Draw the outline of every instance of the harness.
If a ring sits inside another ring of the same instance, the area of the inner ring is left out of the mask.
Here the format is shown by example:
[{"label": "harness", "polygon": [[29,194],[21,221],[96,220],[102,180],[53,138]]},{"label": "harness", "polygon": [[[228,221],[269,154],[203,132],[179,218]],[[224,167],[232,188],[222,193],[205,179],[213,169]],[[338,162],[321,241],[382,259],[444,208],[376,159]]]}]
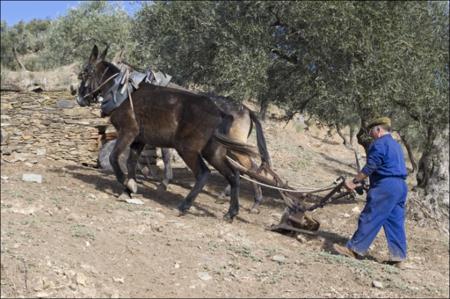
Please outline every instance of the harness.
[{"label": "harness", "polygon": [[[130,103],[133,110],[134,110],[131,94],[138,89],[142,82],[148,83],[153,85],[166,87],[170,82],[172,76],[159,72],[155,72],[149,68],[145,73],[134,71],[130,71],[126,68],[121,68],[120,72],[110,77],[107,81],[113,80],[113,83],[111,87],[103,93],[103,97],[99,97],[99,101],[101,104],[101,116],[103,117],[108,116],[124,102],[128,98],[130,98]],[[100,85],[103,86],[106,82],[106,81]]]}]

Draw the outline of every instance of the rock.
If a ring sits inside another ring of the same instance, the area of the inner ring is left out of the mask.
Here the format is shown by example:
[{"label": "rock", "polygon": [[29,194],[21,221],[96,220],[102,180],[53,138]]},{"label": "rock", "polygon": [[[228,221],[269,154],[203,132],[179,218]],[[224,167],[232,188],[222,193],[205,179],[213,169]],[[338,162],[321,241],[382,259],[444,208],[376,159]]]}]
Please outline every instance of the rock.
[{"label": "rock", "polygon": [[65,109],[69,109],[75,107],[76,103],[75,104],[75,100],[66,100],[62,99],[57,101],[56,106],[59,108]]},{"label": "rock", "polygon": [[36,151],[36,155],[39,156],[44,156],[46,153],[46,149],[44,148],[38,148]]},{"label": "rock", "polygon": [[82,273],[76,273],[75,278],[75,282],[79,285],[85,286],[86,284],[86,280],[87,280],[86,276]]},{"label": "rock", "polygon": [[345,218],[349,218],[350,216],[350,214],[346,213],[344,213],[343,216]]},{"label": "rock", "polygon": [[113,277],[113,280],[114,282],[123,284],[124,282],[124,278],[119,278]]},{"label": "rock", "polygon": [[9,138],[9,134],[7,133],[8,132],[2,129],[0,135],[1,143],[2,145],[7,143]]},{"label": "rock", "polygon": [[66,219],[69,221],[78,221],[80,218],[80,216],[74,213],[70,213],[67,217]]},{"label": "rock", "polygon": [[299,234],[296,236],[296,239],[301,243],[306,243],[307,241],[307,240],[303,235]]},{"label": "rock", "polygon": [[22,175],[22,180],[28,182],[33,182],[42,183],[42,176],[38,174],[28,173],[26,173]]},{"label": "rock", "polygon": [[131,204],[142,205],[144,204],[144,202],[136,198],[133,198],[129,199],[125,199],[126,202]]},{"label": "rock", "polygon": [[51,288],[50,289],[55,287],[55,283],[47,278],[48,277],[43,277],[42,280],[43,289],[47,289]]},{"label": "rock", "polygon": [[372,282],[372,286],[376,288],[381,289],[383,288],[383,286],[382,282],[375,280],[373,281]]},{"label": "rock", "polygon": [[207,273],[209,272],[198,272],[197,275],[200,279],[204,281],[208,281],[212,279],[212,277]]},{"label": "rock", "polygon": [[360,207],[354,207],[351,211],[356,214],[361,212],[362,211],[358,208]]},{"label": "rock", "polygon": [[282,255],[274,255],[272,258],[272,260],[277,262],[280,263],[284,263],[286,259],[287,258]]},{"label": "rock", "polygon": [[39,292],[38,292],[33,295],[37,298],[45,298],[50,297],[50,293],[43,291]]}]

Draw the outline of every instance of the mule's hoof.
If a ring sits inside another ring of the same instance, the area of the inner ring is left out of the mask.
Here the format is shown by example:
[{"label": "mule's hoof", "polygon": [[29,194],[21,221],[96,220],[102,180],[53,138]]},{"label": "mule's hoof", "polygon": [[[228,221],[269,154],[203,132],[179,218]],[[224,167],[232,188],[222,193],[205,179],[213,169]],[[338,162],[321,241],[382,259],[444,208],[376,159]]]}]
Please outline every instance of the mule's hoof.
[{"label": "mule's hoof", "polygon": [[226,222],[231,223],[233,222],[233,217],[228,213],[226,214],[225,214],[223,218]]},{"label": "mule's hoof", "polygon": [[186,214],[189,208],[190,207],[185,207],[187,206],[183,203],[181,203],[177,208],[179,212],[179,216],[182,216]]},{"label": "mule's hoof", "polygon": [[138,189],[136,181],[133,179],[129,179],[126,185],[126,186],[131,192],[132,193],[137,193],[137,189]]},{"label": "mule's hoof", "polygon": [[177,216],[180,217],[181,217],[187,214],[187,211],[184,211],[178,210],[178,212]]},{"label": "mule's hoof", "polygon": [[126,191],[125,191],[121,193],[118,198],[119,201],[125,201],[131,199],[131,195]]},{"label": "mule's hoof", "polygon": [[162,183],[158,185],[157,188],[158,191],[167,191],[168,186],[163,183]]}]

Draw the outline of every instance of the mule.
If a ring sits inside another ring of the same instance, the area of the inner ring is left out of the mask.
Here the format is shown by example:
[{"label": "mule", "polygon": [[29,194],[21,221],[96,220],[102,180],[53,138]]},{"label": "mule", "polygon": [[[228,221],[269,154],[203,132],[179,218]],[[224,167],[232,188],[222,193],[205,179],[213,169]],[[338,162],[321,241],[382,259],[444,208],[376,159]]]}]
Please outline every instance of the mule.
[{"label": "mule", "polygon": [[[228,97],[214,95],[212,94],[204,94],[207,96],[223,111],[233,116],[233,120],[229,131],[227,137],[246,144],[255,125],[258,150],[261,158],[261,161],[271,167],[271,160],[268,152],[265,138],[262,126],[256,114],[248,107]],[[235,153],[230,156],[247,169],[257,171],[258,167],[257,163],[248,155],[240,153]],[[162,157],[164,164],[164,174],[163,185],[167,186],[172,178],[172,173],[170,170],[171,167],[169,162],[171,153],[162,149]],[[262,192],[260,185],[252,182],[252,185],[254,193],[254,202],[250,210],[251,213],[258,213],[261,204],[263,199]],[[228,185],[223,194],[227,196],[230,194],[230,185]]]},{"label": "mule", "polygon": [[[210,172],[205,160],[222,174],[230,185],[231,198],[229,209],[223,218],[230,223],[239,212],[239,187],[240,181],[239,172],[228,164],[226,157],[229,152],[258,156],[253,147],[225,136],[229,131],[233,117],[219,109],[209,97],[171,88],[152,85],[146,82],[142,82],[137,90],[133,92],[116,108],[109,113],[110,121],[118,133],[117,141],[110,157],[110,161],[117,179],[124,187],[124,193],[129,195],[137,190],[135,171],[137,159],[145,144],[150,144],[157,147],[174,148],[195,176],[195,183],[193,187],[178,207],[181,216],[191,207],[193,202],[206,183]],[[80,106],[87,106],[97,101],[100,97],[106,101],[111,101],[113,95],[107,93],[113,86],[114,82],[112,78],[117,77],[120,72],[119,68],[105,60],[107,47],[100,56],[96,44],[92,50],[89,58],[79,75],[80,84],[76,100]],[[119,156],[126,148],[130,148],[130,154],[127,162],[128,176],[126,178],[120,167],[118,161]]]},{"label": "mule", "polygon": [[[262,163],[261,166],[271,166],[270,156],[268,152],[265,138],[262,126],[256,114],[248,107],[230,97],[219,96],[212,93],[200,93],[210,98],[223,112],[233,116],[232,124],[227,136],[243,143],[247,143],[249,137],[252,131],[254,125],[256,129],[256,136],[258,149]],[[171,152],[166,149],[162,148],[160,153],[164,163],[164,175],[161,187],[167,189],[168,185],[173,178],[170,160]],[[249,170],[258,171],[258,166],[248,155],[238,154],[232,157]],[[254,194],[254,203],[249,212],[258,213],[258,208],[263,200],[261,188],[258,184],[252,183]],[[145,72],[145,70],[139,70],[134,66],[122,60],[122,51],[118,56],[112,61],[121,68],[125,68],[129,71],[136,71]],[[168,86],[193,93],[197,93],[174,83],[169,83]],[[226,197],[230,195],[230,185],[228,185],[223,193]],[[155,150],[157,149],[149,145],[146,147],[151,147]]]}]

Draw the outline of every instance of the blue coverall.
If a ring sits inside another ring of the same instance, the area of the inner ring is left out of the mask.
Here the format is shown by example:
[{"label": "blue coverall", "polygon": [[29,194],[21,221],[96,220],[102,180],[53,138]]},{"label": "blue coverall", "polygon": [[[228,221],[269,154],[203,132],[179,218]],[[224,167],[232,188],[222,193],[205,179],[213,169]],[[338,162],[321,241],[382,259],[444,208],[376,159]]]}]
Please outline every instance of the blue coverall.
[{"label": "blue coverall", "polygon": [[367,157],[367,163],[361,171],[370,178],[370,188],[368,192],[366,204],[359,218],[358,227],[351,239],[347,242],[347,247],[360,255],[364,255],[375,238],[382,226],[384,229],[392,261],[401,261],[406,259],[407,251],[407,246],[405,228],[405,206],[408,188],[405,181],[407,174],[403,152],[400,144],[395,141],[390,134],[386,134],[374,141],[370,146]]}]

